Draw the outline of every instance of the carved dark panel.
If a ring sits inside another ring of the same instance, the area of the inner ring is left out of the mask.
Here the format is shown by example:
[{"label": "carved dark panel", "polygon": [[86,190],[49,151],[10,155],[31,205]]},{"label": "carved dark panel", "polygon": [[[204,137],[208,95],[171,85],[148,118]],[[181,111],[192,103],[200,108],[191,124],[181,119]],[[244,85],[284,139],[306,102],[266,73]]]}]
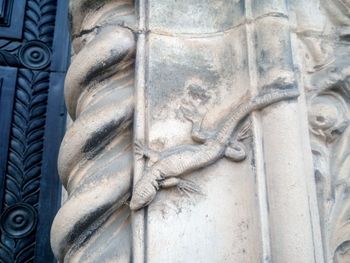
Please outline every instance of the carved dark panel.
[{"label": "carved dark panel", "polygon": [[12,9],[11,6],[13,5],[13,1],[11,0],[6,1],[4,0],[0,0],[0,24],[6,26],[10,25],[9,24],[9,19],[11,15],[10,10]]},{"label": "carved dark panel", "polygon": [[17,39],[21,39],[22,35],[23,21],[24,12],[25,8],[26,0],[0,0],[0,37],[3,37]]},{"label": "carved dark panel", "polygon": [[69,46],[67,23],[67,0],[0,0],[0,126],[0,262],[55,262],[50,247],[49,233],[53,218],[60,205],[60,195],[61,189],[58,179],[56,163],[59,145],[63,135],[65,124],[65,110],[63,96],[63,84],[68,62]]},{"label": "carved dark panel", "polygon": [[[8,68],[0,67],[0,113],[1,111],[0,118],[0,152],[0,176],[2,177],[6,171],[6,163],[7,157],[8,141],[10,129],[10,123],[9,119],[11,118],[13,103],[14,94],[15,90],[14,87],[16,82],[17,74],[17,68]],[[0,180],[0,194],[2,187],[3,180]],[[0,205],[1,208],[1,202]]]},{"label": "carved dark panel", "polygon": [[4,41],[2,45],[0,43],[0,65],[24,67],[31,69],[44,69],[50,64],[51,48],[52,44],[56,12],[56,1],[52,0],[31,0],[26,3],[25,15],[23,23],[23,30],[22,34],[23,38],[21,42],[17,41]]}]

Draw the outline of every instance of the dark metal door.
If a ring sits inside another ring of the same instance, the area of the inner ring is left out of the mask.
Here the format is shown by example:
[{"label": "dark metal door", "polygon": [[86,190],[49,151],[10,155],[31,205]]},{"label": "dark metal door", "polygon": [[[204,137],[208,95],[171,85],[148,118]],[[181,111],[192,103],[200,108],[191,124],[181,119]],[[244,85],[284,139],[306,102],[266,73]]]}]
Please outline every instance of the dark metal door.
[{"label": "dark metal door", "polygon": [[68,62],[69,49],[68,26],[68,0],[0,0],[0,215],[0,262],[54,262],[49,239],[50,227],[54,216],[60,206],[61,192],[56,163],[59,145],[63,135],[65,123],[65,110],[63,96],[63,84]]}]

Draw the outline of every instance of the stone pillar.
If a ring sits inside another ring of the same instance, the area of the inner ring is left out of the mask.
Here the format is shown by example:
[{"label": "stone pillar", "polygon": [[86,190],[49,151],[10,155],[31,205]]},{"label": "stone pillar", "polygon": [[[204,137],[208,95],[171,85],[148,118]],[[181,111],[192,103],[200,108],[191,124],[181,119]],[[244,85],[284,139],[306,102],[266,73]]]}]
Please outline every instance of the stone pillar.
[{"label": "stone pillar", "polygon": [[73,58],[65,81],[65,95],[66,105],[73,122],[67,131],[61,146],[58,163],[61,180],[68,193],[68,198],[56,216],[52,227],[51,244],[55,255],[59,262],[129,262],[131,236],[129,210],[125,204],[129,197],[132,177],[132,121],[134,109],[133,93],[134,77],[135,38],[131,29],[135,23],[134,7],[132,1],[93,1],[80,0],[71,2],[72,34]]},{"label": "stone pillar", "polygon": [[[217,156],[195,169],[197,160],[195,156],[188,156],[188,151],[193,151],[194,155],[204,153],[202,160],[206,159],[205,152],[215,150],[210,147],[201,149],[202,144],[196,142],[196,121],[200,121],[202,132],[219,136],[219,126],[225,126],[225,121],[234,111],[234,107],[250,95],[247,46],[245,26],[245,10],[241,4],[230,1],[176,1],[149,1],[141,3],[148,12],[140,17],[145,21],[140,38],[145,38],[143,52],[138,53],[137,59],[139,66],[136,75],[144,73],[143,81],[138,82],[136,103],[136,140],[160,154],[159,164],[162,165],[162,153],[168,154],[168,150],[173,151],[166,166],[173,171],[185,166],[194,166],[194,172],[184,175],[178,172],[171,180],[182,178],[177,187],[160,191],[148,207],[133,216],[143,217],[134,222],[134,248],[141,247],[140,243],[144,244],[144,255],[139,259],[140,254],[135,253],[136,262],[236,262],[259,261],[261,252],[261,238],[259,234],[259,213],[255,191],[256,186],[253,166],[252,141],[250,134],[242,134],[243,143],[239,142],[242,152],[246,151],[238,162]],[[142,178],[148,168],[138,169],[138,162],[145,161],[136,156],[134,200],[136,201],[138,192],[149,191],[147,184],[137,187],[137,179]],[[250,121],[242,119],[240,125],[232,135],[232,140],[241,140],[239,132],[248,125]],[[145,166],[149,167],[154,160],[146,160]],[[137,232],[143,223],[143,233]]]},{"label": "stone pillar", "polygon": [[261,136],[260,141],[263,152],[260,157],[263,161],[267,187],[267,199],[268,219],[270,232],[271,258],[272,262],[289,262],[292,258],[294,262],[323,262],[321,243],[316,241],[320,238],[319,222],[314,220],[314,213],[318,211],[311,205],[316,203],[315,187],[314,183],[308,187],[308,181],[313,177],[312,168],[312,158],[309,143],[304,139],[309,137],[306,122],[305,101],[303,91],[303,86],[299,83],[295,70],[296,66],[291,39],[291,28],[287,1],[253,1],[252,12],[254,37],[249,40],[255,43],[256,77],[257,89],[260,90],[267,86],[274,85],[284,85],[280,82],[286,82],[300,91],[301,95],[299,99],[267,108],[260,113],[260,119],[257,124],[261,130]]},{"label": "stone pillar", "polygon": [[[134,223],[134,228],[139,229],[139,224],[143,224],[144,231],[138,239],[134,236],[135,246],[146,243],[144,258],[149,262],[177,261],[186,262],[197,260],[201,262],[242,262],[271,261],[282,262],[292,258],[298,262],[323,262],[321,243],[313,240],[320,237],[319,223],[315,221],[317,210],[311,205],[316,203],[315,184],[307,185],[312,178],[312,160],[310,146],[303,143],[308,136],[306,121],[305,98],[290,100],[269,107],[260,113],[254,113],[251,119],[254,128],[251,139],[246,141],[247,159],[240,162],[231,162],[226,158],[210,160],[213,164],[196,164],[197,160],[186,155],[186,151],[197,151],[189,147],[198,147],[193,138],[195,125],[193,118],[200,118],[202,129],[210,134],[210,140],[214,140],[235,106],[244,99],[243,95],[248,91],[250,97],[280,89],[300,90],[294,68],[288,7],[284,1],[251,1],[235,3],[228,1],[218,1],[214,3],[194,1],[161,2],[148,1],[145,8],[149,12],[144,14],[145,28],[140,29],[145,39],[142,53],[137,57],[144,66],[136,72],[142,72],[144,80],[138,88],[136,119],[143,124],[135,126],[143,131],[136,131],[136,140],[161,153],[157,161],[146,160],[146,168],[135,170],[137,179],[155,174],[160,173],[158,181],[183,175],[172,170],[188,172],[184,167],[193,165],[195,172],[185,176],[200,186],[202,192],[185,197],[175,190],[162,190],[142,214],[143,219]],[[146,179],[138,190],[148,192]],[[232,134],[233,140],[237,140],[238,126]],[[136,200],[138,188],[136,184],[134,194]],[[202,151],[210,152],[210,148],[203,147]],[[188,110],[193,119],[188,121]],[[171,167],[174,161],[179,167]]]}]

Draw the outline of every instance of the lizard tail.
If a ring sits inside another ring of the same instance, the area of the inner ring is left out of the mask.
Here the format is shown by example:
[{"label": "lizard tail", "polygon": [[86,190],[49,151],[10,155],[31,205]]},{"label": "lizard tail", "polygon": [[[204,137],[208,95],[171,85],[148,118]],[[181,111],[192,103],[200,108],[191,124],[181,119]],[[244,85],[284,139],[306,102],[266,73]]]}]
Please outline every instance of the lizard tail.
[{"label": "lizard tail", "polygon": [[299,91],[295,88],[291,88],[287,89],[279,89],[275,91],[270,92],[266,92],[258,95],[252,99],[247,100],[235,107],[232,114],[222,127],[218,134],[217,141],[223,144],[227,144],[233,132],[241,120],[245,118],[249,114],[253,111],[262,109],[270,105],[284,100],[291,99],[295,98],[299,96]]}]

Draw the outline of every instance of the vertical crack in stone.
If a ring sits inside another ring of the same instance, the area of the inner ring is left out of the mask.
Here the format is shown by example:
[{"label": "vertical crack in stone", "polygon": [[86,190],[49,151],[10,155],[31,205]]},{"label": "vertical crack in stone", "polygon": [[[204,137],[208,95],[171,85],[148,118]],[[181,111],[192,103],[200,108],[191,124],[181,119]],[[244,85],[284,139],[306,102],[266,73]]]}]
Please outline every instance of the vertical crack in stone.
[{"label": "vertical crack in stone", "polygon": [[51,244],[55,255],[59,262],[130,262],[130,237],[129,210],[125,204],[130,194],[132,165],[131,128],[134,108],[133,93],[135,45],[135,38],[131,29],[135,20],[133,1],[101,1],[98,5],[93,1],[79,0],[71,2],[71,15],[74,55],[65,81],[65,92],[66,104],[73,123],[66,133],[60,149],[59,161],[59,172],[61,180],[68,193],[68,198],[56,216],[51,231]]}]

